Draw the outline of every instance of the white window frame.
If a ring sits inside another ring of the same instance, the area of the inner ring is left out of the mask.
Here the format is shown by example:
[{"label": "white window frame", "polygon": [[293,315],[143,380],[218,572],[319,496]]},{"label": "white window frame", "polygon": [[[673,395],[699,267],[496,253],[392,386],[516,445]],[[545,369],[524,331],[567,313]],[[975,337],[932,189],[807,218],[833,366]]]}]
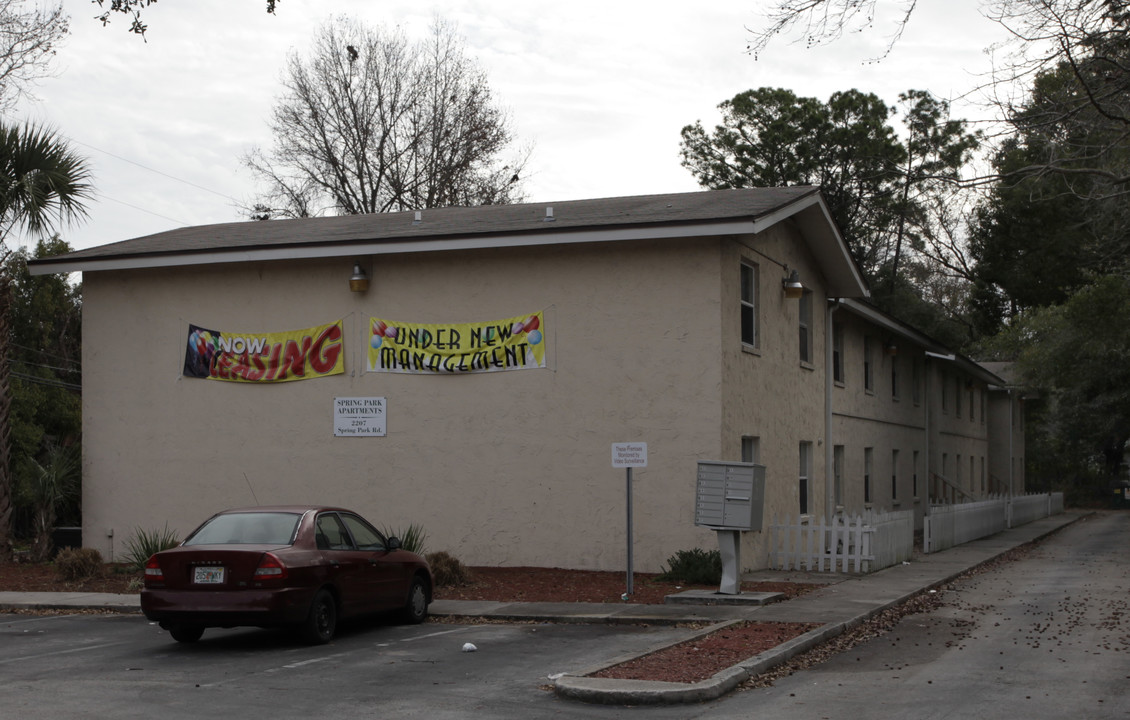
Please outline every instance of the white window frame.
[{"label": "white window frame", "polygon": [[834,502],[836,507],[839,508],[843,506],[843,477],[845,445],[835,445],[833,449],[833,467],[834,489]]},{"label": "white window frame", "polygon": [[759,274],[757,265],[743,260],[740,266],[740,277],[739,281],[741,338],[743,346],[755,349],[759,347],[759,329],[758,304]]},{"label": "white window frame", "polygon": [[845,385],[844,358],[844,327],[842,323],[833,322],[833,378],[835,383],[841,385]]},{"label": "white window frame", "polygon": [[869,505],[872,501],[872,489],[873,453],[873,448],[869,447],[864,448],[864,501],[865,505]]},{"label": "white window frame", "polygon": [[741,462],[760,464],[760,436],[742,436],[741,441]]},{"label": "white window frame", "polygon": [[799,446],[798,479],[798,505],[801,517],[813,514],[812,506],[813,502],[811,481],[812,473],[812,442],[801,442]]},{"label": "white window frame", "polygon": [[812,365],[813,351],[813,293],[808,290],[804,290],[799,300],[798,312],[799,348],[799,357],[801,364]]},{"label": "white window frame", "polygon": [[893,448],[891,458],[891,471],[892,475],[891,492],[892,502],[897,504],[899,500],[898,495],[898,470],[899,450]]},{"label": "white window frame", "polygon": [[863,353],[864,389],[867,394],[874,394],[874,344],[871,336],[864,336],[863,341]]}]

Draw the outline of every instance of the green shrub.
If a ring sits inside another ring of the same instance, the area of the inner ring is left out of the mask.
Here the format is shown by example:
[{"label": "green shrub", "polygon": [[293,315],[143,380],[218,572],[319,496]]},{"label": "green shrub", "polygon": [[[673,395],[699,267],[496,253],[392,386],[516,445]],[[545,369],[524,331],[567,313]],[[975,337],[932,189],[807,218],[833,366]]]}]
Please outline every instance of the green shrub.
[{"label": "green shrub", "polygon": [[179,545],[179,541],[174,531],[170,530],[167,525],[161,530],[149,531],[139,528],[124,542],[124,554],[126,563],[139,572],[143,572],[150,557],[156,553]]},{"label": "green shrub", "polygon": [[658,576],[659,580],[678,582],[691,585],[705,585],[720,584],[722,576],[722,564],[719,550],[708,551],[698,548],[694,549],[679,551],[668,559],[667,563],[668,567]]},{"label": "green shrub", "polygon": [[55,560],[56,571],[61,580],[79,582],[101,577],[104,568],[102,556],[98,550],[91,548],[66,548],[59,552]]},{"label": "green shrub", "polygon": [[446,551],[439,551],[428,554],[425,558],[431,569],[437,587],[448,587],[464,585],[470,582],[471,574],[469,570],[462,562]]},{"label": "green shrub", "polygon": [[414,523],[399,531],[391,528],[382,528],[381,531],[386,538],[395,537],[400,540],[402,548],[423,556],[424,552],[426,533],[421,525]]}]

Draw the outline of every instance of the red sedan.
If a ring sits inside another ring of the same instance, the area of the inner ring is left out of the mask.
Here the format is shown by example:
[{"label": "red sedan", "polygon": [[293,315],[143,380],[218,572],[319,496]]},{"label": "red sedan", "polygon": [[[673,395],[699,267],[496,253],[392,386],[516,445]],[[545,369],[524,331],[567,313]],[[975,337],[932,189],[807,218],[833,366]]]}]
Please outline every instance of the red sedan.
[{"label": "red sedan", "polygon": [[146,617],[168,631],[179,642],[196,642],[208,627],[295,626],[310,643],[326,643],[334,636],[338,619],[385,611],[399,611],[406,622],[417,623],[425,620],[433,589],[432,573],[423,558],[402,548],[397,537],[386,537],[355,512],[335,507],[280,506],[232,509],[214,515],[188,536],[180,546],[153,555],[147,563],[140,605]]}]

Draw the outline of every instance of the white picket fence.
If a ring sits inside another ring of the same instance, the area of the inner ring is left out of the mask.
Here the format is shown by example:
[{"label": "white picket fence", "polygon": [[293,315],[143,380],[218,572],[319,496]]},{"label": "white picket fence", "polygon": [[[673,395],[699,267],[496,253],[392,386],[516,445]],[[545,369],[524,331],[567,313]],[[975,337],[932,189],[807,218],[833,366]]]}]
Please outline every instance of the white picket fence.
[{"label": "white picket fence", "polygon": [[871,572],[908,560],[913,552],[914,518],[913,510],[890,513],[868,513],[852,517],[836,516],[828,523],[811,519],[777,522],[770,525],[770,560],[772,567],[782,570],[831,571],[862,573]]},{"label": "white picket fence", "polygon": [[980,501],[947,505],[932,505],[929,514],[924,518],[923,537],[923,551],[927,553],[940,551],[1045,517],[1064,512],[1063,493],[1043,493],[1020,496],[999,496]]},{"label": "white picket fence", "polygon": [[1015,527],[1039,519],[1063,512],[1063,493],[1045,493],[1013,497],[1010,507],[1010,520],[1009,527]]},{"label": "white picket fence", "polygon": [[927,553],[936,552],[1000,532],[1008,528],[1008,498],[1000,497],[981,501],[948,505],[931,505],[930,514],[924,518],[923,537],[923,551]]}]

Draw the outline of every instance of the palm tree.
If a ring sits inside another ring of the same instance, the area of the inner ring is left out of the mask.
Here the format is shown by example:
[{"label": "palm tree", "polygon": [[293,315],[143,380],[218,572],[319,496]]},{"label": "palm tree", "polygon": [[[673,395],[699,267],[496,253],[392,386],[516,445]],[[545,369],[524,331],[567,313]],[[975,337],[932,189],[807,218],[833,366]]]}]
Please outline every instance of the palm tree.
[{"label": "palm tree", "polygon": [[[51,229],[55,222],[71,223],[86,217],[85,203],[91,195],[90,174],[85,159],[74,153],[64,139],[51,129],[33,124],[11,124],[0,120],[0,252],[0,263],[10,251],[6,244],[11,231],[22,229],[36,234]],[[8,357],[10,333],[11,279],[3,262],[0,271],[0,562],[10,561],[12,554],[13,481],[10,460],[10,415],[11,399]]]},{"label": "palm tree", "polygon": [[34,532],[30,558],[34,563],[48,560],[52,547],[52,533],[57,517],[57,510],[60,505],[74,496],[79,489],[79,480],[81,475],[80,456],[76,446],[61,446],[52,444],[48,449],[43,464],[32,458],[34,471],[27,486],[27,493],[35,508],[34,519]]}]

